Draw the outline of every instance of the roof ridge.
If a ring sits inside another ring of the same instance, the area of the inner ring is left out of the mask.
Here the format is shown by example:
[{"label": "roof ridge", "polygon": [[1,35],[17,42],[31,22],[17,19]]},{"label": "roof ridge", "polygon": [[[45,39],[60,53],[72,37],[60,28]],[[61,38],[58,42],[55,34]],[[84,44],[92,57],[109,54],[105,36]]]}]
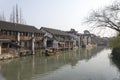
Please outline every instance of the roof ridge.
[{"label": "roof ridge", "polygon": [[[43,28],[51,29],[61,31],[63,30],[53,28],[45,27],[40,27]],[[65,32],[65,31],[64,30],[64,32]]]},{"label": "roof ridge", "polygon": [[0,22],[6,23],[19,25],[28,26],[29,26],[37,28],[35,26],[31,25],[18,23],[14,23],[9,21],[1,21],[0,19]]},{"label": "roof ridge", "polygon": [[21,32],[30,32],[39,33],[43,33],[38,30],[40,29],[38,29],[34,26],[22,24],[13,23],[5,21],[0,21],[0,28],[4,30],[18,31]]},{"label": "roof ridge", "polygon": [[64,31],[57,29],[49,28],[45,27],[41,27],[41,30],[43,28],[44,29],[48,32],[52,34],[60,35],[64,35],[69,36],[69,34]]}]

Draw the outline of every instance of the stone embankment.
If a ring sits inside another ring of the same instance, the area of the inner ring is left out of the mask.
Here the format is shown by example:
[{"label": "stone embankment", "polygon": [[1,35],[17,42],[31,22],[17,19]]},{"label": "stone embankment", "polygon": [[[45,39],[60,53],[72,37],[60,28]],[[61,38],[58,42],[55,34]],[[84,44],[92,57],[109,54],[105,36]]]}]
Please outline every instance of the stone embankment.
[{"label": "stone embankment", "polygon": [[10,54],[6,53],[8,54],[1,54],[0,56],[0,60],[3,60],[15,58],[20,57],[16,54],[17,55],[13,54]]}]

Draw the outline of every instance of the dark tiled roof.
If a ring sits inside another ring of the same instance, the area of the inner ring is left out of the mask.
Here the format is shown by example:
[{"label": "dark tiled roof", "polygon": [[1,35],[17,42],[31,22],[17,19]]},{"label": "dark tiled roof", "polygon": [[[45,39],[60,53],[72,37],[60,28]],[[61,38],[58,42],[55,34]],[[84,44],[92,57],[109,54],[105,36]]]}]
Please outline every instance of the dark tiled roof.
[{"label": "dark tiled roof", "polygon": [[84,36],[90,36],[91,38],[91,34],[81,34]]},{"label": "dark tiled roof", "polygon": [[80,33],[75,34],[78,36],[82,36],[82,34]]},{"label": "dark tiled roof", "polygon": [[72,38],[70,37],[68,37],[66,38],[54,36],[54,40],[55,39],[58,41],[64,42],[65,41],[74,41],[70,39]]},{"label": "dark tiled roof", "polygon": [[50,33],[54,35],[60,35],[65,36],[69,36],[69,34],[64,31],[59,30],[50,28],[42,27],[40,28],[43,29]]},{"label": "dark tiled roof", "polygon": [[54,38],[58,41],[63,41],[66,40],[61,37],[54,36]]},{"label": "dark tiled roof", "polygon": [[41,32],[36,28],[33,26],[20,24],[8,22],[4,21],[0,21],[0,29],[3,30],[17,31],[20,32],[30,32],[39,33],[43,33]]}]

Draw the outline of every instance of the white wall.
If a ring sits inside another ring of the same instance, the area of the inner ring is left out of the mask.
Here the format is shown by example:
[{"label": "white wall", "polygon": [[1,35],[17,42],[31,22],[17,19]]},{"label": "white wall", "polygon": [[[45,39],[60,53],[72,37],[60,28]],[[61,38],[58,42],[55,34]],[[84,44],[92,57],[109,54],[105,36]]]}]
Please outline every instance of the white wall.
[{"label": "white wall", "polygon": [[46,49],[47,45],[47,37],[45,37],[43,43],[43,45]]},{"label": "white wall", "polygon": [[87,36],[84,36],[83,41],[84,45],[87,45]]},{"label": "white wall", "polygon": [[76,44],[78,40],[78,36],[74,34],[69,33],[70,36],[74,38],[73,43],[73,44],[76,48],[77,45]]},{"label": "white wall", "polygon": [[43,45],[46,49],[47,45],[47,37],[52,38],[53,38],[53,35],[50,33],[49,33],[43,29],[40,30],[45,33],[44,38],[45,36],[43,43]]},{"label": "white wall", "polygon": [[53,43],[53,48],[58,49],[58,41],[54,40]]},{"label": "white wall", "polygon": [[17,32],[17,38],[18,44],[19,46],[20,38],[20,32]]}]

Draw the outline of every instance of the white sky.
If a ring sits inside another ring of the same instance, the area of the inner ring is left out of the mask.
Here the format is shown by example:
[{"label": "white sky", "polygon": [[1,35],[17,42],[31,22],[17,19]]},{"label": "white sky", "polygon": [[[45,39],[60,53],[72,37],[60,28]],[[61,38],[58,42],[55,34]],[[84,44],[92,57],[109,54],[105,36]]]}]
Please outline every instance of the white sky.
[{"label": "white sky", "polygon": [[[73,28],[78,31],[78,32],[83,33],[83,31],[87,29],[88,29],[89,31],[90,27],[82,24],[82,23],[87,16],[88,16],[90,11],[96,9],[104,7],[106,5],[112,4],[111,3],[115,0],[0,0],[0,12],[1,14],[4,10],[5,15],[8,17],[12,11],[13,6],[15,6],[17,4],[22,9],[22,13],[24,18],[27,23],[27,24],[35,26],[39,29],[41,27],[48,27],[57,29],[64,30],[66,31],[71,29],[72,28]],[[101,34],[97,34],[99,33],[95,31],[94,33],[97,35],[106,36],[112,36],[114,32],[112,30],[108,30],[108,29],[104,32],[103,30]]]}]

